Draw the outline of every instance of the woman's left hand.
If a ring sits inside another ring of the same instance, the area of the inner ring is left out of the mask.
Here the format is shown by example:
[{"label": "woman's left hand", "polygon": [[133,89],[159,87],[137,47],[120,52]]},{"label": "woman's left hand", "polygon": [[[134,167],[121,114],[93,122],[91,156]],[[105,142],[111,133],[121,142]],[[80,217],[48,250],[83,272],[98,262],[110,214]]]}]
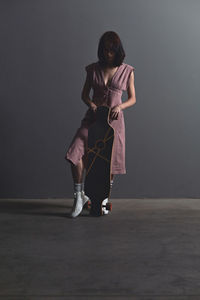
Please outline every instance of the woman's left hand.
[{"label": "woman's left hand", "polygon": [[116,119],[118,119],[118,115],[121,110],[120,105],[115,105],[117,106],[112,107],[111,111],[110,115],[111,113],[111,118]]}]

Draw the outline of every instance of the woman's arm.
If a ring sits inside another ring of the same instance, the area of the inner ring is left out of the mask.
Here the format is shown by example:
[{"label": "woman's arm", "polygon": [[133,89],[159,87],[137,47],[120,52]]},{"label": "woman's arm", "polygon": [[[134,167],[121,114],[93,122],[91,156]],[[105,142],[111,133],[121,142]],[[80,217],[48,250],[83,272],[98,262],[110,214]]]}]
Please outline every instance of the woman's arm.
[{"label": "woman's arm", "polygon": [[111,111],[111,116],[113,119],[117,119],[118,117],[118,113],[122,110],[135,104],[136,103],[136,99],[134,83],[134,72],[132,71],[130,75],[129,81],[129,85],[127,91],[128,95],[128,99],[124,102],[120,104],[113,107]]},{"label": "woman's arm", "polygon": [[136,103],[136,98],[134,82],[134,72],[132,71],[130,75],[129,85],[127,91],[128,95],[128,99],[124,102],[119,105],[120,108],[123,109],[124,109],[133,105]]},{"label": "woman's arm", "polygon": [[90,98],[89,95],[91,88],[91,84],[88,76],[87,74],[86,79],[82,90],[81,97],[81,98],[85,104],[89,107],[91,107],[92,103],[93,103]]}]

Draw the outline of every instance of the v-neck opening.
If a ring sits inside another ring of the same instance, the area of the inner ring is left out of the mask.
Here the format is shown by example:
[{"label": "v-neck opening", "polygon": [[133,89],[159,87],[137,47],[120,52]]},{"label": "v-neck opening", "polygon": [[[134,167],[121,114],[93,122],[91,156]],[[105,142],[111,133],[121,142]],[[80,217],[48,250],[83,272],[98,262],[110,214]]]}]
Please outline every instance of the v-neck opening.
[{"label": "v-neck opening", "polygon": [[[118,72],[120,67],[122,66],[122,64],[119,66],[118,67],[114,74],[113,75],[110,80],[107,81],[107,84],[105,84],[104,78],[104,74],[103,70],[100,65],[99,63],[98,63],[100,70],[102,81],[105,88],[106,86],[106,88],[110,86],[114,78]],[[108,83],[109,81],[109,85]]]}]

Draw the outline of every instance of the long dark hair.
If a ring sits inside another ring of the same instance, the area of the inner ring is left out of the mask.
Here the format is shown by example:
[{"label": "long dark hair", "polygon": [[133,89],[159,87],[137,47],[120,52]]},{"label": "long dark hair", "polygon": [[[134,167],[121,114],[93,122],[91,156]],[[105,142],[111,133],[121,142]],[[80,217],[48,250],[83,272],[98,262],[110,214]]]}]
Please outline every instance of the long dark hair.
[{"label": "long dark hair", "polygon": [[113,62],[113,67],[116,67],[121,65],[125,57],[125,52],[120,39],[117,33],[113,31],[106,31],[100,38],[98,47],[98,51],[99,65],[103,67],[107,65],[107,62],[105,57],[104,54],[105,43],[108,42],[109,42],[110,46],[110,50],[114,51],[115,55]]}]

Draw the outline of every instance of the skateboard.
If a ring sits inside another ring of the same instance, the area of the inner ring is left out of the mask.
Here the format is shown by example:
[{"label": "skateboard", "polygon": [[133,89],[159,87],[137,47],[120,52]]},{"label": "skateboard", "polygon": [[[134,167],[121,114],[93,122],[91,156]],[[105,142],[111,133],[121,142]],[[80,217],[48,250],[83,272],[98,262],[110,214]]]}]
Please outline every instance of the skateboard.
[{"label": "skateboard", "polygon": [[103,206],[107,210],[112,211],[112,206],[111,202],[107,202],[106,205],[102,205],[103,200],[107,198],[110,199],[110,191],[111,169],[111,161],[113,149],[114,133],[114,128],[109,125],[108,121],[110,116],[110,112],[111,108],[107,106],[98,106],[96,112],[96,118],[94,123],[89,127],[88,132],[88,136],[86,154],[86,171],[84,187],[85,187],[85,194],[91,199],[85,204],[86,208],[90,210],[90,215],[97,216],[103,216]]}]

